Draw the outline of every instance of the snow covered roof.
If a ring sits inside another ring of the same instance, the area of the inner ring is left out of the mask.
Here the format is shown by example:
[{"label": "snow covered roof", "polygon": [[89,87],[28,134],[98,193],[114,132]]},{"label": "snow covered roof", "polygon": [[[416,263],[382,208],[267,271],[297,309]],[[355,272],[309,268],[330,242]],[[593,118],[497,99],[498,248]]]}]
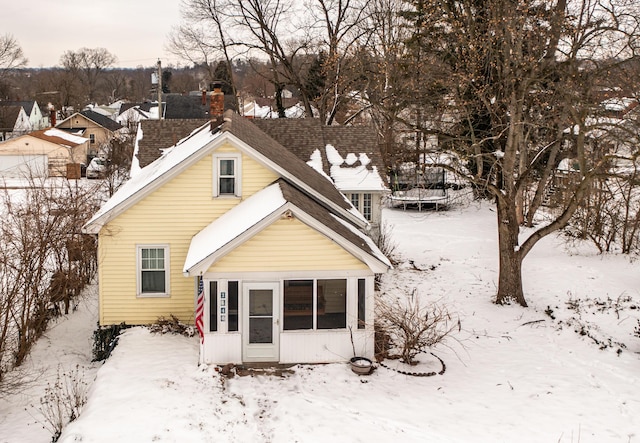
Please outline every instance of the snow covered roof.
[{"label": "snow covered roof", "polygon": [[325,149],[330,163],[330,176],[333,180],[337,188],[343,191],[383,191],[387,189],[384,181],[378,171],[377,166],[367,167],[372,162],[366,153],[349,153],[344,159],[332,144],[328,144]]},{"label": "snow covered roof", "polygon": [[207,270],[214,262],[239,244],[247,240],[267,226],[279,219],[285,212],[290,211],[291,215],[297,217],[334,240],[368,265],[376,272],[383,272],[392,266],[389,261],[368,236],[359,231],[351,224],[332,213],[283,179],[279,180],[253,195],[218,218],[193,237],[189,249],[184,265],[183,272],[189,276],[198,275]]},{"label": "snow covered roof", "polygon": [[327,126],[317,119],[269,119],[264,120],[252,120],[256,125],[316,170],[322,172],[334,182],[337,188],[344,192],[353,191],[366,192],[381,192],[387,189],[383,165],[376,132],[373,128],[362,126]]},{"label": "snow covered roof", "polygon": [[139,163],[140,168],[144,168],[158,158],[161,154],[163,150],[175,145],[181,140],[189,135],[193,131],[208,122],[210,120],[201,118],[199,119],[185,119],[167,120],[149,119],[139,121],[134,156],[132,160]]},{"label": "snow covered roof", "polygon": [[56,128],[47,129],[36,131],[29,133],[28,136],[37,138],[68,147],[74,147],[86,143],[89,139],[79,136],[70,133]]},{"label": "snow covered roof", "polygon": [[177,143],[176,147],[166,150],[160,158],[141,170],[120,188],[91,219],[84,227],[86,232],[97,233],[103,225],[134,204],[140,199],[183,171],[212,151],[226,140],[230,140],[243,151],[252,156],[327,207],[339,216],[363,229],[368,223],[338,189],[324,177],[314,171],[298,158],[259,129],[248,120],[228,110],[225,114],[224,123],[212,132],[208,123],[193,131],[191,135]]}]

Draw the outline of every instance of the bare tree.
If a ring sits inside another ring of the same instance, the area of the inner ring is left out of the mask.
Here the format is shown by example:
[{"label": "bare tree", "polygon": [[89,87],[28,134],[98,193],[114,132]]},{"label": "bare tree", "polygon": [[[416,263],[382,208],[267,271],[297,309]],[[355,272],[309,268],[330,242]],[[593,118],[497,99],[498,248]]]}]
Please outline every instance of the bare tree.
[{"label": "bare tree", "polygon": [[97,48],[93,49],[87,48],[82,48],[77,51],[73,51],[69,50],[64,52],[60,59],[60,63],[71,77],[81,82],[84,87],[84,92],[86,95],[86,99],[90,104],[103,97],[98,97],[98,83],[106,69],[112,66],[118,59],[104,48]]},{"label": "bare tree", "polygon": [[68,314],[72,299],[78,296],[82,287],[93,278],[96,268],[96,243],[94,238],[80,233],[81,226],[96,209],[95,192],[90,189],[70,185],[62,187],[45,186],[42,180],[31,175],[28,188],[20,191],[5,190],[0,199],[0,209],[4,221],[0,227],[0,384],[8,371],[22,363],[37,339],[46,329],[49,320],[63,311]]},{"label": "bare tree", "polygon": [[[443,135],[450,140],[448,147],[456,153],[458,162],[442,165],[466,177],[481,194],[491,196],[496,202],[499,245],[499,278],[496,302],[500,304],[514,301],[526,307],[522,283],[522,262],[538,241],[565,226],[587,195],[593,183],[609,172],[611,157],[621,154],[594,143],[594,131],[611,131],[616,124],[603,118],[603,91],[610,86],[608,73],[635,56],[636,44],[640,31],[637,24],[637,5],[623,0],[594,1],[584,0],[547,2],[506,0],[464,0],[432,1],[412,1],[414,8],[410,15],[415,27],[414,45],[438,60],[450,81],[442,84],[449,120],[456,122],[443,129]],[[541,209],[537,203],[527,205],[528,195],[542,195],[553,185],[552,176],[560,158],[573,157],[578,165],[575,179],[563,185],[569,188],[568,198],[524,239],[520,227],[525,220],[536,222]]]},{"label": "bare tree", "polygon": [[27,61],[20,46],[13,36],[9,34],[0,35],[0,97],[5,97],[10,95],[11,86],[8,81],[8,76],[9,72],[15,69],[20,68],[26,65]]},{"label": "bare tree", "polygon": [[24,67],[28,61],[25,57],[19,44],[12,35],[8,34],[0,36],[0,78],[8,70]]},{"label": "bare tree", "polygon": [[318,35],[313,37],[316,42],[318,54],[322,54],[321,65],[324,87],[315,99],[320,117],[327,125],[332,124],[339,112],[344,110],[345,105],[351,101],[351,94],[357,87],[360,72],[358,68],[358,50],[361,44],[367,44],[370,38],[370,34],[375,31],[368,19],[370,14],[375,11],[375,0],[316,0],[309,2],[309,11]]},{"label": "bare tree", "polygon": [[[219,80],[215,75],[215,68],[214,63],[222,54],[227,72],[225,77],[234,98],[238,95],[232,67],[232,56],[230,50],[232,40],[228,33],[231,26],[230,17],[223,13],[227,5],[227,0],[188,0],[183,3],[182,15],[188,24],[179,27],[173,31],[170,37],[169,49],[175,54],[195,64],[201,64],[207,67],[210,81]],[[208,24],[214,25],[211,29]]]}]

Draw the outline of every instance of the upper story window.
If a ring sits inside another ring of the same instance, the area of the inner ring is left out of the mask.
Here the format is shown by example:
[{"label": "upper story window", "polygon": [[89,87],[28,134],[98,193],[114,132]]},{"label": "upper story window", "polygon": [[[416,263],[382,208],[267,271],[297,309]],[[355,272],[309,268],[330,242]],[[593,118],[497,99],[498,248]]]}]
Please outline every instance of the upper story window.
[{"label": "upper story window", "polygon": [[90,142],[90,144],[94,144],[95,142],[95,134],[89,134]]},{"label": "upper story window", "polygon": [[169,247],[166,245],[141,245],[137,247],[137,260],[138,272],[137,279],[138,295],[143,296],[165,296],[169,294]]},{"label": "upper story window", "polygon": [[239,154],[231,154],[229,155],[222,154],[218,155],[214,155],[214,196],[241,196],[240,183],[240,172],[241,168],[240,166],[241,158]]},{"label": "upper story window", "polygon": [[350,200],[352,204],[357,210],[361,212],[364,217],[367,221],[372,221],[372,194],[370,193],[358,194],[360,193],[351,193],[350,196]]}]

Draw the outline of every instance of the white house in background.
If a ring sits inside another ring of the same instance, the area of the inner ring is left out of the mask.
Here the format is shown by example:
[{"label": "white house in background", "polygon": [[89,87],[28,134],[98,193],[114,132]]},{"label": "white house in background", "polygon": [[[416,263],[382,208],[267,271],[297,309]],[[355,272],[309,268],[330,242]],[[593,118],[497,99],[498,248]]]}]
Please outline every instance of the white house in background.
[{"label": "white house in background", "polygon": [[0,101],[0,107],[21,106],[24,110],[30,122],[30,130],[34,131],[47,128],[47,127],[51,126],[48,116],[43,113],[36,100],[31,100],[29,101]]},{"label": "white house in background", "polygon": [[31,175],[40,177],[57,176],[66,176],[68,163],[80,163],[85,161],[90,140],[54,128],[50,128],[29,133],[0,143],[0,176],[7,177],[22,177]]},{"label": "white house in background", "polygon": [[22,106],[16,105],[9,106],[0,106],[0,141],[4,141],[27,133],[32,130],[32,126],[29,117]]}]

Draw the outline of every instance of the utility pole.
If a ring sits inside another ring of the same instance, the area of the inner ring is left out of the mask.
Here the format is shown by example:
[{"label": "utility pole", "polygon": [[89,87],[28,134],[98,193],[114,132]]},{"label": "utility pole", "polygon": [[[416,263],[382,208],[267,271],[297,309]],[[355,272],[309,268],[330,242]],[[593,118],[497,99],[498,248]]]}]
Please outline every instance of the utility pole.
[{"label": "utility pole", "polygon": [[158,84],[157,88],[158,100],[158,119],[161,120],[163,115],[162,100],[162,72],[161,63],[160,59],[158,59],[157,66],[157,72]]}]

